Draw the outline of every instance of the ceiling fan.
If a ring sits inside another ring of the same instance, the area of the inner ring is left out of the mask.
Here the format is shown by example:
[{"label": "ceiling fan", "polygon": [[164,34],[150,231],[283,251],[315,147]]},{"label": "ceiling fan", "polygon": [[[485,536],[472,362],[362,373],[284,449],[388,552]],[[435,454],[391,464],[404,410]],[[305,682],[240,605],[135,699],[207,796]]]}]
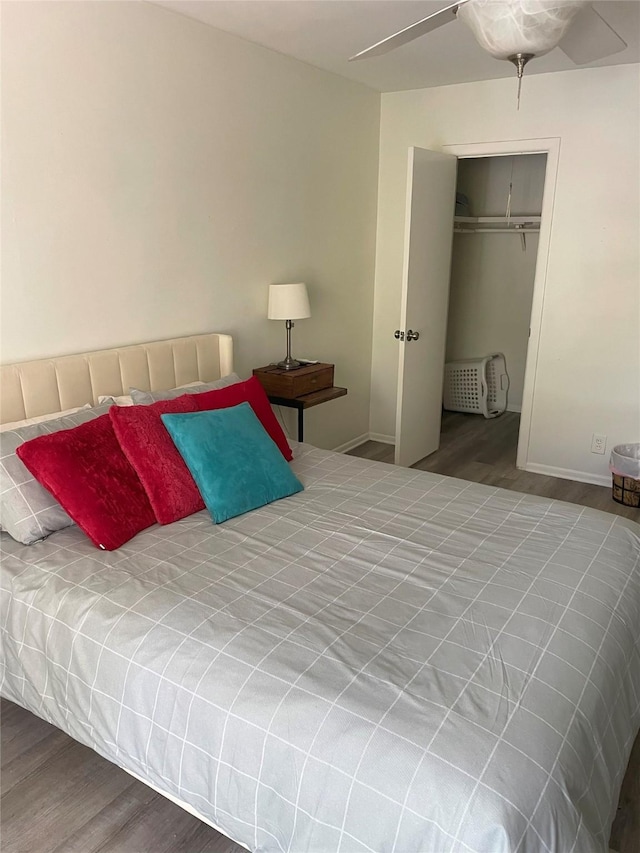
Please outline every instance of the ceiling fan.
[{"label": "ceiling fan", "polygon": [[627,45],[620,37],[586,0],[460,0],[385,38],[351,57],[352,61],[382,55],[459,18],[471,29],[480,46],[496,58],[512,62],[516,68],[519,81],[518,100],[521,80],[525,66],[533,58],[544,55],[557,46],[576,64],[584,64],[613,54],[625,49]]}]

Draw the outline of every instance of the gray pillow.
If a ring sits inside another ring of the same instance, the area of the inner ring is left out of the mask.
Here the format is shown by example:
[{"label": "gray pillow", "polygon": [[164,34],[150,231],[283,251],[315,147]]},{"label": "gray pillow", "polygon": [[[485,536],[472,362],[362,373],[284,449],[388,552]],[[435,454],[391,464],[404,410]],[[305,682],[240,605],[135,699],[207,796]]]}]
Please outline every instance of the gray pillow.
[{"label": "gray pillow", "polygon": [[130,394],[135,405],[147,405],[162,400],[167,400],[176,398],[185,394],[195,394],[207,391],[220,389],[237,383],[243,381],[234,372],[228,375],[212,382],[160,391],[144,391],[130,387]]},{"label": "gray pillow", "polygon": [[108,412],[110,405],[83,409],[73,414],[0,433],[0,526],[16,540],[27,545],[47,537],[51,533],[71,525],[73,521],[48,491],[37,482],[18,457],[15,451],[23,443],[38,436],[72,428]]}]

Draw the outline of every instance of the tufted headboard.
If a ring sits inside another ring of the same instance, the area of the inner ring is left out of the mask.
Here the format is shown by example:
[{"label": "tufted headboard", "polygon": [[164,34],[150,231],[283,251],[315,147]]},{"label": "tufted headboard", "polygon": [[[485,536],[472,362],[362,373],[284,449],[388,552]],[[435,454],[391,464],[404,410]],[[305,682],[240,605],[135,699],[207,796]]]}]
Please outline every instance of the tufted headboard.
[{"label": "tufted headboard", "polygon": [[204,334],[97,351],[76,354],[0,366],[0,423],[11,422],[64,410],[89,403],[97,403],[98,396],[128,394],[129,386],[145,390],[171,388],[197,380],[210,381],[233,372],[233,342],[231,336],[224,334]]}]

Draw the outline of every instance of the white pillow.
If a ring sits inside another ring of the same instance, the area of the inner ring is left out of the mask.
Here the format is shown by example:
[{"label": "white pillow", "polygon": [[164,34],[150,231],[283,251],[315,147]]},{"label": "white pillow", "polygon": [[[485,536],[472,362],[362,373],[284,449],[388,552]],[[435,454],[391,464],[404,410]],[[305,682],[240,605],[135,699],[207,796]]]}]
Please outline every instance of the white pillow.
[{"label": "white pillow", "polygon": [[71,525],[73,521],[55,499],[30,473],[16,454],[16,450],[22,443],[38,436],[72,428],[108,412],[108,407],[94,407],[87,405],[70,414],[58,413],[44,421],[41,417],[38,423],[31,423],[23,427],[5,428],[0,435],[0,528],[6,531],[17,541],[27,545],[44,538],[51,533]]},{"label": "white pillow", "polygon": [[107,404],[116,405],[121,407],[134,406],[134,401],[130,395],[122,395],[118,396],[108,395],[100,395],[98,398],[98,405]]},{"label": "white pillow", "polygon": [[[120,407],[136,405],[136,401],[133,400],[132,396],[128,395],[115,396],[111,395],[103,395],[98,397],[98,404],[104,404],[108,403],[114,405],[120,406]],[[196,386],[204,385],[205,383],[201,381],[195,381],[177,387],[180,388],[188,388]]]},{"label": "white pillow", "polygon": [[143,391],[134,388],[130,388],[131,395],[136,405],[147,405],[160,400],[164,400],[173,399],[185,393],[190,394],[219,389],[235,384],[241,381],[239,375],[232,373],[220,379],[210,382],[197,381],[163,391]]},{"label": "white pillow", "polygon": [[35,417],[14,422],[10,422],[0,425],[0,432],[41,423],[59,418],[76,413],[84,409],[91,408],[91,403],[86,403],[85,405],[69,409],[64,411],[51,413]]}]

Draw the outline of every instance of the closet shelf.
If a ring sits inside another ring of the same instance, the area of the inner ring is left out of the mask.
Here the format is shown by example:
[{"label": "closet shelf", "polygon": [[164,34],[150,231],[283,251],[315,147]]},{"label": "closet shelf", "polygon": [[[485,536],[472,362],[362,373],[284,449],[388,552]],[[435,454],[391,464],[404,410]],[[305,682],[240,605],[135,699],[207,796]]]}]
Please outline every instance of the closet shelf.
[{"label": "closet shelf", "polygon": [[493,223],[497,224],[509,222],[513,224],[535,223],[539,224],[541,220],[541,215],[519,215],[517,216],[511,216],[508,220],[506,216],[483,216],[471,217],[455,216],[453,220],[457,223],[482,224],[488,224]]},{"label": "closet shelf", "polygon": [[458,216],[454,217],[454,233],[511,233],[538,232],[540,229],[541,215],[519,215],[508,218],[504,216],[488,216],[468,217]]}]

